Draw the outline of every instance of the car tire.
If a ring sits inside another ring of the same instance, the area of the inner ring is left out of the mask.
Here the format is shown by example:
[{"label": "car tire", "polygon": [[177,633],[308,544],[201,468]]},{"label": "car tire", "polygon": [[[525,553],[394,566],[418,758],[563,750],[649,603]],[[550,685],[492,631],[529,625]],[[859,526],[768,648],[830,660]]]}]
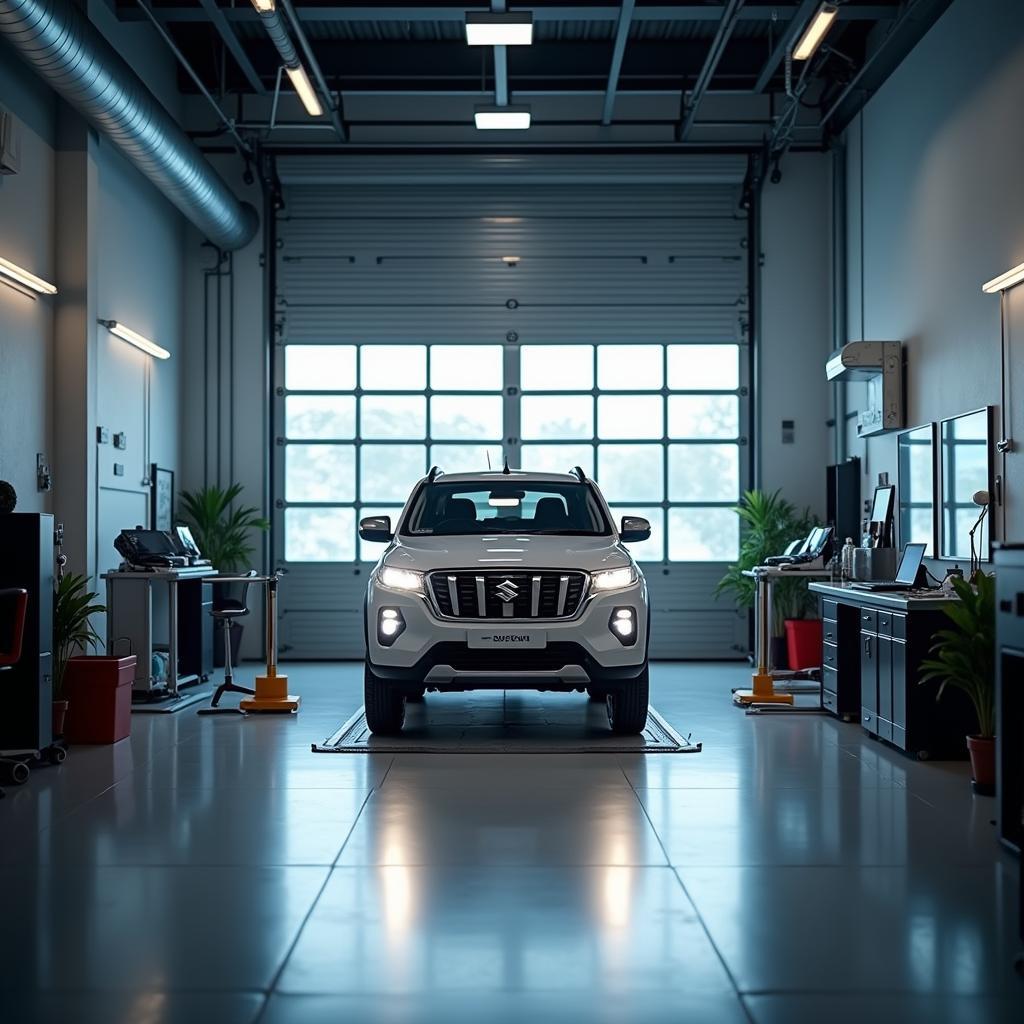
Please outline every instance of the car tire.
[{"label": "car tire", "polygon": [[375,675],[368,662],[364,667],[364,709],[368,728],[373,733],[379,735],[394,735],[401,732],[405,717],[406,703],[405,694],[395,686]]},{"label": "car tire", "polygon": [[594,702],[605,703],[608,696],[608,691],[602,687],[596,686],[588,686],[587,689],[589,700]]},{"label": "car tire", "polygon": [[618,735],[634,735],[642,733],[647,723],[649,700],[649,669],[646,663],[641,674],[608,694],[607,703],[608,720],[612,733]]}]

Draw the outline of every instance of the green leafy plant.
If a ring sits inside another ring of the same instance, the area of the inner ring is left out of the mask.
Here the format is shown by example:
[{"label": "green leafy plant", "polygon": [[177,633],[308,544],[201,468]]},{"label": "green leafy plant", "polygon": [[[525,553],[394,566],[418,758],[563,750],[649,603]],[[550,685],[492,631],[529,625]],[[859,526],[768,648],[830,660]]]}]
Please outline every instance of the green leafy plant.
[{"label": "green leafy plant", "polygon": [[[752,608],[755,601],[755,581],[742,573],[764,563],[767,557],[780,554],[795,539],[808,534],[815,523],[808,509],[801,513],[777,491],[748,490],[742,496],[739,504],[734,510],[741,519],[741,536],[739,556],[716,586],[714,595],[731,594],[740,609]],[[773,587],[773,636],[783,635],[785,620],[803,618],[813,613],[816,607],[815,598],[809,593],[805,581],[797,579],[779,579]]]},{"label": "green leafy plant", "polygon": [[234,506],[243,489],[241,485],[235,484],[225,489],[212,485],[192,492],[186,491],[181,493],[182,519],[191,530],[202,553],[219,570],[234,571],[247,567],[254,548],[248,539],[252,530],[269,530],[270,522],[259,515],[259,511],[256,507]]},{"label": "green leafy plant", "polygon": [[91,615],[106,612],[105,606],[96,602],[99,595],[89,589],[89,576],[70,573],[58,581],[54,594],[54,618],[53,623],[55,652],[53,678],[53,699],[59,700],[63,699],[65,672],[69,658],[78,651],[94,649],[101,643],[101,638],[91,625]]},{"label": "green leafy plant", "polygon": [[981,737],[993,737],[995,730],[995,582],[993,577],[979,572],[973,586],[961,578],[952,578],[952,584],[960,601],[946,605],[943,610],[958,628],[941,630],[935,633],[930,651],[935,656],[922,662],[923,673],[918,682],[922,684],[935,680],[941,681],[935,698],[940,700],[948,685],[966,693],[974,707]]}]

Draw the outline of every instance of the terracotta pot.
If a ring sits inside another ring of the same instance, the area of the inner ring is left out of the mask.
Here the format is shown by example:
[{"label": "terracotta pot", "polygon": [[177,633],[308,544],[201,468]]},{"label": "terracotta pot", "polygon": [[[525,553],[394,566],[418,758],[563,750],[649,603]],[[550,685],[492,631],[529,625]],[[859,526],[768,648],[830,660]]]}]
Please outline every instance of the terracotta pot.
[{"label": "terracotta pot", "polygon": [[52,734],[54,739],[63,736],[65,719],[69,704],[68,700],[56,700],[52,702]]},{"label": "terracotta pot", "polygon": [[970,756],[972,771],[972,785],[975,792],[984,795],[995,795],[995,737],[967,736],[966,741]]}]

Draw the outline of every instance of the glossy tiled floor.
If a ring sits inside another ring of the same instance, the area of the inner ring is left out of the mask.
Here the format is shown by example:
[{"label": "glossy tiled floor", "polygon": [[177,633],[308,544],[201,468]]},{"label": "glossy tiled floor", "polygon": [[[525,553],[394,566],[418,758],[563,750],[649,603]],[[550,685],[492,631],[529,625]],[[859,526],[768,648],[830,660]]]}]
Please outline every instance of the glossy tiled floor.
[{"label": "glossy tiled floor", "polygon": [[740,667],[661,664],[653,672],[653,701],[676,728],[705,742],[701,755],[313,755],[308,745],[329,735],[360,703],[356,666],[290,666],[291,688],[304,696],[299,717],[257,719],[135,716],[132,739],[113,748],[77,749],[63,768],[38,770],[29,786],[0,802],[0,1017],[6,1022],[293,1024],[320,1022],[698,1021],[773,1024],[921,1021],[937,1024],[997,1024],[1024,1021],[1024,981],[1013,972],[1018,865],[995,844],[992,800],[971,796],[964,763],[918,764],[864,737],[858,727],[819,717],[746,717],[729,703],[729,688],[745,680]]}]

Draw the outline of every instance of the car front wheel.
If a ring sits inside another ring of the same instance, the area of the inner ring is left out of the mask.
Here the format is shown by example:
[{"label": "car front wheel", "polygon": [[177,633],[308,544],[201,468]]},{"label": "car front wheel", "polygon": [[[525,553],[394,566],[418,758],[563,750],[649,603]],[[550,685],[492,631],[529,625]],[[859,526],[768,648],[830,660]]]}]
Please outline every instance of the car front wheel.
[{"label": "car front wheel", "polygon": [[649,667],[645,664],[641,674],[613,690],[609,691],[606,702],[609,723],[612,733],[619,735],[633,735],[642,733],[646,725],[649,705]]},{"label": "car front wheel", "polygon": [[374,674],[368,662],[364,664],[364,707],[368,729],[373,733],[379,735],[394,735],[400,732],[404,723],[407,696],[394,685]]}]

